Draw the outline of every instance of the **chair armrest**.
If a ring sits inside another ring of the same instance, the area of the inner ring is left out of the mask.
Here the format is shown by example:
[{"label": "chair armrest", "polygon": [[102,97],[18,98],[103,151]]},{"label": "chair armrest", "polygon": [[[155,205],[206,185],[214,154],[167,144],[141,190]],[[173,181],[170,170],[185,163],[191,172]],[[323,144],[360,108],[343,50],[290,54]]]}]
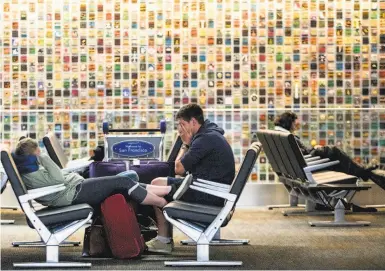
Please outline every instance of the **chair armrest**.
[{"label": "chair armrest", "polygon": [[364,190],[368,190],[372,187],[370,185],[366,185],[348,184],[308,184],[310,185],[306,185],[309,190],[320,191],[324,191],[328,192],[338,190],[336,191],[348,190],[352,190],[359,191]]},{"label": "chair armrest", "polygon": [[321,164],[314,165],[308,166],[304,168],[305,173],[307,173],[312,172],[317,170],[322,169],[336,165],[340,163],[339,161],[333,161],[329,162]]},{"label": "chair armrest", "polygon": [[308,166],[312,166],[313,165],[325,163],[330,161],[330,160],[329,158],[326,158],[322,159],[314,161],[308,162],[306,161]]},{"label": "chair armrest", "polygon": [[236,200],[237,195],[226,192],[221,192],[219,191],[206,188],[202,188],[195,185],[190,185],[190,188],[194,190],[198,191],[215,196],[225,199],[226,199],[233,202]]},{"label": "chair armrest", "polygon": [[194,185],[198,186],[199,187],[205,188],[213,190],[216,190],[222,192],[228,193],[229,191],[229,189],[225,189],[221,187],[214,186],[207,184],[199,182],[194,181],[193,184]]},{"label": "chair armrest", "polygon": [[315,157],[305,158],[306,163],[307,162],[310,162],[318,160],[322,157],[319,156],[313,156]]},{"label": "chair armrest", "polygon": [[198,178],[196,181],[194,179],[194,182],[198,182],[204,183],[212,186],[219,187],[225,189],[230,189],[231,186],[229,185],[216,182],[214,182]]},{"label": "chair armrest", "polygon": [[79,160],[72,160],[67,163],[66,167],[62,169],[62,172],[65,173],[78,171],[83,170],[89,166],[93,161],[94,160],[77,159]]},{"label": "chair armrest", "polygon": [[19,197],[20,202],[23,203],[27,202],[31,200],[45,196],[51,194],[56,193],[65,189],[64,183],[59,185],[55,185],[41,188],[30,190],[28,190],[28,194],[25,194]]}]

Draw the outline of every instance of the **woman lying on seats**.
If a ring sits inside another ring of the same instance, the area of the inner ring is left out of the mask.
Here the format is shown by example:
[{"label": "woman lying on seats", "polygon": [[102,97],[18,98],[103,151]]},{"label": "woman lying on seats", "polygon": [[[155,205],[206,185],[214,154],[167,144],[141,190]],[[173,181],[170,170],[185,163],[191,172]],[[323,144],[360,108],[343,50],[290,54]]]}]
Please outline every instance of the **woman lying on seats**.
[{"label": "woman lying on seats", "polygon": [[162,207],[167,204],[167,198],[171,199],[177,188],[175,185],[167,186],[158,186],[143,184],[138,182],[139,176],[133,171],[127,171],[114,176],[85,179],[76,173],[63,173],[50,157],[41,153],[37,142],[30,138],[26,138],[19,141],[15,151],[12,155],[21,176],[28,190],[59,184],[64,184],[66,189],[57,193],[43,197],[38,200],[39,203],[46,206],[63,206],[75,204],[87,203],[96,207],[110,195],[119,193],[130,199],[144,205],[152,205]]}]

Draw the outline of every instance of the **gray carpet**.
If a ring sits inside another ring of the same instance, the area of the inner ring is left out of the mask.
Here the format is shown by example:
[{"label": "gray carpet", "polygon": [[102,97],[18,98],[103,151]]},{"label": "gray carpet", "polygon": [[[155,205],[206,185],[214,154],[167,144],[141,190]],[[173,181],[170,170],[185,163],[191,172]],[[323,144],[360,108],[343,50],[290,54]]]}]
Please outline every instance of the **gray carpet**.
[{"label": "gray carpet", "polygon": [[[231,247],[227,246],[219,247],[211,247],[210,252],[210,258],[214,260],[243,260],[243,266],[236,269],[361,269],[385,269],[385,214],[369,214],[351,215],[347,216],[347,220],[366,220],[373,223],[368,227],[338,228],[311,228],[306,222],[311,221],[332,219],[331,215],[318,217],[302,216],[283,217],[280,211],[270,211],[258,208],[246,209],[239,208],[228,226],[222,230],[222,238],[250,238],[250,245]],[[195,247],[176,245],[175,250],[172,255],[146,255],[140,260],[90,259],[80,258],[82,247],[69,247],[60,249],[60,261],[88,261],[92,263],[92,269],[115,270],[128,269],[132,270],[177,269],[185,269],[179,268],[164,267],[163,260],[195,259]],[[10,242],[17,240],[37,240],[38,235],[26,225],[24,215],[16,211],[2,211],[2,219],[16,219],[16,225],[1,225],[1,270],[13,269],[12,262],[45,261],[45,251],[41,248],[12,248]],[[69,239],[83,241],[83,229]],[[179,232],[175,230],[175,238],[176,244],[185,236]],[[215,267],[210,269],[223,270]],[[195,268],[199,270],[203,268]]]}]

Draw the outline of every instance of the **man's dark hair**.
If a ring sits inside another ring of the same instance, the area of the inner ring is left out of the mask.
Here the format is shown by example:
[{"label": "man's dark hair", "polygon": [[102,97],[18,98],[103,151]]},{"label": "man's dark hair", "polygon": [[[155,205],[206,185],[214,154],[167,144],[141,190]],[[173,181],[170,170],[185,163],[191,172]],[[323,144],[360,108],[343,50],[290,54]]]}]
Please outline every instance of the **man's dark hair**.
[{"label": "man's dark hair", "polygon": [[286,112],[277,117],[274,123],[275,126],[279,126],[289,131],[291,131],[292,127],[293,124],[298,117],[294,112]]},{"label": "man's dark hair", "polygon": [[182,119],[186,121],[190,121],[193,117],[194,118],[198,121],[198,123],[202,125],[204,124],[204,120],[203,111],[201,107],[199,105],[191,103],[180,108],[176,116],[176,119]]}]

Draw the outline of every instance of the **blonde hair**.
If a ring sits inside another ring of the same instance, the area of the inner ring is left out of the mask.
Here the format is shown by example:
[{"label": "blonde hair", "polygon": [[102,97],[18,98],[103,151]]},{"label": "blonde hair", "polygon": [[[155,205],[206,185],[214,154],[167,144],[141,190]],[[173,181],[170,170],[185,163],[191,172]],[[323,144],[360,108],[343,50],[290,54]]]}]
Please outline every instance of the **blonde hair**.
[{"label": "blonde hair", "polygon": [[25,138],[21,140],[17,144],[15,152],[18,155],[30,155],[34,154],[34,153],[38,147],[38,142],[30,138]]}]

